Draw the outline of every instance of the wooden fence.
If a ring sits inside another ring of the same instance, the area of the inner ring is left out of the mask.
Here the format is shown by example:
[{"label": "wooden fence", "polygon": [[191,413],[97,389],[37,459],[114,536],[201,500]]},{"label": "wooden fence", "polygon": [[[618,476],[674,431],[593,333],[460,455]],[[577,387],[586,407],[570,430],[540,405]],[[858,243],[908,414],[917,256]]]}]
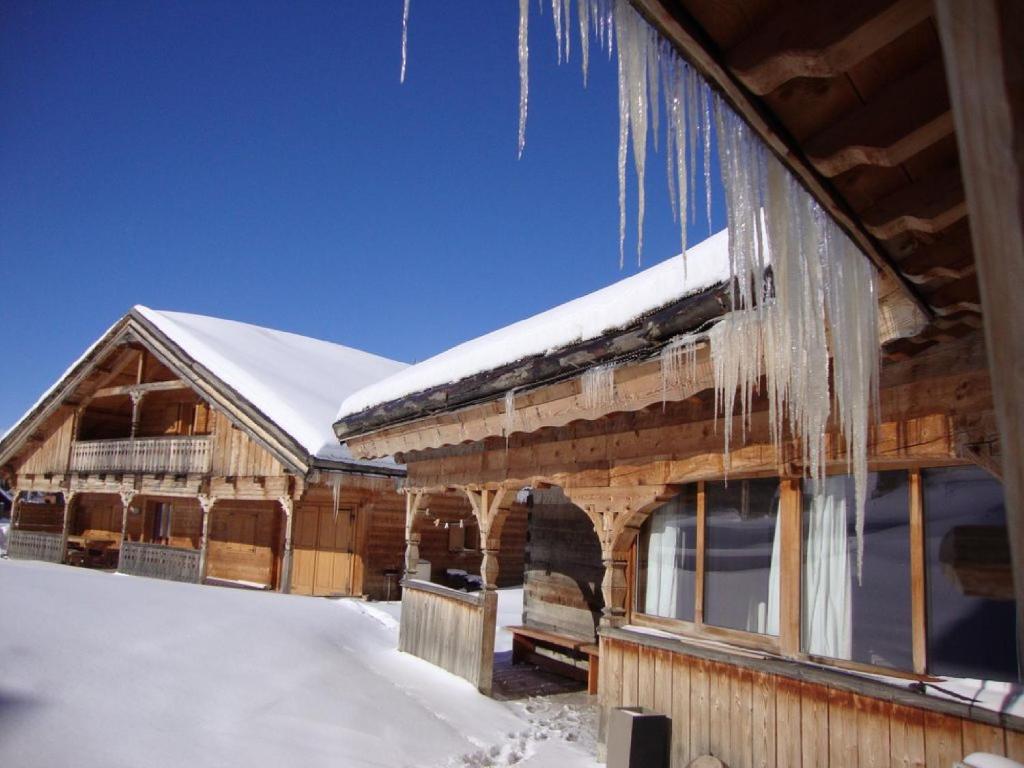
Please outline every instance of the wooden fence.
[{"label": "wooden fence", "polygon": [[161,545],[132,542],[124,542],[121,548],[118,566],[118,571],[127,574],[177,581],[195,583],[200,580],[200,550],[179,548]]},{"label": "wooden fence", "polygon": [[9,537],[7,551],[9,558],[36,560],[55,563],[63,563],[62,534],[56,533],[18,530],[9,530]]},{"label": "wooden fence", "polygon": [[[693,649],[693,653],[668,649],[681,644],[618,630],[604,630],[601,637],[600,694],[604,724],[611,706],[645,706],[672,718],[671,766],[682,768],[701,755],[712,755],[731,768],[818,768],[866,768],[870,766],[913,766],[949,768],[971,752],[980,751],[1006,755],[1018,761],[1024,760],[1024,722],[989,712],[880,683],[794,663],[753,657],[729,663],[722,654]],[[774,667],[790,669],[786,674],[773,671]]]},{"label": "wooden fence", "polygon": [[462,592],[424,581],[407,580],[403,582],[402,615],[400,630],[399,649],[423,659],[467,680],[476,686],[482,693],[490,694],[492,682],[497,596],[493,590],[473,594]]}]

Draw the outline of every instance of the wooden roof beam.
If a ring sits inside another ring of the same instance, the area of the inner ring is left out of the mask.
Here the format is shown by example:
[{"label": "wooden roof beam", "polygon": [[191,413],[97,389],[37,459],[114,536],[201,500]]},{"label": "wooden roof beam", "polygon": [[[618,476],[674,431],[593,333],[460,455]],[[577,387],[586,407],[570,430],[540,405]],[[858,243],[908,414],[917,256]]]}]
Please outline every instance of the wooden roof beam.
[{"label": "wooden roof beam", "polygon": [[880,239],[889,240],[905,232],[938,233],[967,217],[967,206],[958,166],[936,174],[925,177],[900,189],[881,199],[862,213],[862,218],[869,232]]},{"label": "wooden roof beam", "polygon": [[895,167],[922,151],[954,133],[953,120],[949,105],[941,59],[931,62],[881,91],[867,103],[811,138],[804,145],[807,155],[818,171],[828,177],[834,177],[859,165]]},{"label": "wooden roof beam", "polygon": [[758,95],[770,93],[786,82],[798,77],[828,78],[842,74],[929,17],[932,4],[927,0],[857,0],[842,3],[820,0],[813,3],[797,3],[785,11],[775,14],[752,35],[734,47],[727,55],[727,65],[750,91]]}]

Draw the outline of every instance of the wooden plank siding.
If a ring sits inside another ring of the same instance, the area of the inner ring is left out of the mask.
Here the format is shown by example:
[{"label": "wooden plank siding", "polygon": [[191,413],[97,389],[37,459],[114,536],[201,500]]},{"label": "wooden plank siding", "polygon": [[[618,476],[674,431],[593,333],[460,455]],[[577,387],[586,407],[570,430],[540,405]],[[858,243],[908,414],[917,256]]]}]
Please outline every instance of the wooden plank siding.
[{"label": "wooden plank siding", "polygon": [[712,755],[731,768],[925,768],[947,768],[974,750],[1020,758],[1024,751],[1024,734],[1007,728],[916,708],[816,683],[603,636],[600,640],[602,675],[600,697],[603,720],[612,707],[643,704],[672,718],[671,767],[682,768],[701,755]]},{"label": "wooden plank siding", "polygon": [[282,534],[283,514],[279,505],[274,502],[224,500],[216,503],[210,515],[207,569],[207,577],[261,584],[269,588],[276,585]]},{"label": "wooden plank siding", "polygon": [[233,424],[226,414],[214,410],[212,417],[214,440],[211,461],[211,474],[215,476],[234,477],[276,477],[286,474],[284,467],[273,455]]},{"label": "wooden plank siding", "polygon": [[62,406],[47,422],[43,431],[45,435],[41,441],[30,445],[26,450],[17,467],[17,473],[28,475],[50,473],[63,473],[67,471],[71,445],[73,439],[75,417],[73,408]]}]

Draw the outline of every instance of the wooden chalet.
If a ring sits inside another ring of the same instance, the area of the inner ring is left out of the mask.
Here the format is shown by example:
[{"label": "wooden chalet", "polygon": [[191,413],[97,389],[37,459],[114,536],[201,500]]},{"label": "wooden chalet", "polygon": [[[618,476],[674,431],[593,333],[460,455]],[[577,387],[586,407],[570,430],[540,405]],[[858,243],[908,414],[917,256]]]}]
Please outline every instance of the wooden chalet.
[{"label": "wooden chalet", "polygon": [[[308,595],[397,597],[404,544],[404,499],[395,491],[406,473],[389,458],[371,461],[355,459],[333,436],[330,426],[342,388],[351,391],[402,369],[404,364],[328,342],[231,321],[135,307],[98,340],[0,441],[0,467],[15,499],[8,556],[119,570],[125,573],[193,582],[231,583]],[[455,542],[454,531],[439,526],[428,533],[435,578],[449,568],[476,571],[480,556],[464,535]],[[468,502],[434,509],[456,521],[468,513]]]},{"label": "wooden chalet", "polygon": [[[726,312],[730,286],[710,275],[697,285],[670,261],[613,287],[450,350],[357,393],[344,403],[334,430],[359,459],[392,455],[407,466],[407,558],[400,646],[489,689],[494,626],[493,595],[468,598],[414,581],[419,542],[416,525],[424,494],[466,495],[481,528],[484,585],[494,586],[508,501],[524,488],[533,488],[521,649],[561,653],[567,663],[596,665],[601,708],[638,705],[671,716],[673,767],[710,755],[726,766],[949,766],[976,751],[1024,759],[1024,689],[1020,687],[1024,465],[1020,403],[1024,402],[1024,316],[1016,296],[1024,282],[1022,26],[1019,9],[1007,3],[897,0],[787,4],[761,0],[632,0],[632,4],[718,90],[879,269],[881,317],[906,316],[901,307],[915,305],[926,322],[882,329],[881,404],[868,436],[869,486],[859,568],[848,460],[835,427],[827,432],[824,488],[807,481],[795,439],[774,447],[764,394],[755,394],[744,436],[726,457],[707,350],[698,350],[687,377],[665,377],[661,349]],[[714,238],[688,252],[689,266],[726,256]],[[575,339],[550,335],[576,323]]]}]

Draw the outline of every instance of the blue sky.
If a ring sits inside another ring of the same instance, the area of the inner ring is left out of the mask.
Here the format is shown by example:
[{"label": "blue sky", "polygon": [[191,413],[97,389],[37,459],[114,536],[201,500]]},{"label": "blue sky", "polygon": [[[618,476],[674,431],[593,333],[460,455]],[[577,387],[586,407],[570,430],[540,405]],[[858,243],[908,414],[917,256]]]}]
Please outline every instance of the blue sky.
[{"label": "blue sky", "polygon": [[[320,337],[407,361],[420,360],[462,341],[635,273],[635,190],[630,192],[626,269],[619,270],[616,158],[618,124],[614,62],[592,50],[590,86],[583,88],[575,38],[572,62],[558,66],[549,7],[542,18],[532,6],[528,140],[523,159],[516,157],[518,100],[517,5],[513,0],[412,0],[407,80],[400,85],[401,0],[297,2],[56,2],[7,0],[0,18],[0,259],[3,281],[0,315],[6,365],[0,380],[0,430],[13,423],[82,351],[133,304],[222,316]],[[645,266],[678,252],[678,231],[671,219],[662,153],[649,158]],[[702,214],[690,232],[691,242],[708,235]]]}]

